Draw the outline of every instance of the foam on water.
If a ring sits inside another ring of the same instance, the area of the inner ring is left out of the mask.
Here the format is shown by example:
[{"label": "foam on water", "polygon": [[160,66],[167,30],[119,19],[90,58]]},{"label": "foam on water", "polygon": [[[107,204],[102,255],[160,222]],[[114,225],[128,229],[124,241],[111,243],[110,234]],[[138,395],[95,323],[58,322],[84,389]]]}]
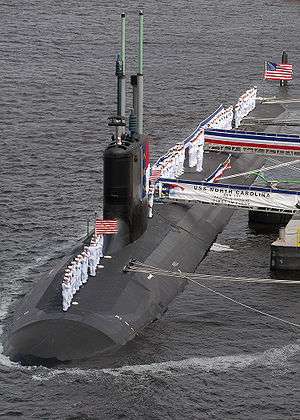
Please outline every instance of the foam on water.
[{"label": "foam on water", "polygon": [[117,369],[103,369],[103,372],[108,373],[114,376],[129,372],[136,374],[141,374],[149,372],[155,373],[175,370],[179,371],[187,369],[201,370],[206,372],[213,371],[227,371],[230,369],[244,369],[253,365],[271,367],[275,365],[279,365],[286,361],[287,359],[292,357],[300,351],[300,346],[298,342],[281,348],[273,348],[261,353],[251,354],[246,354],[211,357],[198,357],[175,361],[171,361],[146,365],[124,366]]},{"label": "foam on water", "polygon": [[231,355],[211,357],[193,357],[181,360],[137,365],[127,365],[117,368],[91,369],[72,368],[68,369],[50,369],[42,367],[30,367],[34,372],[32,379],[36,381],[48,381],[59,377],[63,377],[65,381],[67,377],[90,377],[97,378],[107,374],[116,377],[121,377],[128,374],[137,375],[143,375],[160,373],[169,374],[178,374],[183,373],[187,370],[210,372],[226,372],[230,370],[242,370],[252,366],[255,367],[264,367],[271,368],[281,366],[286,364],[287,360],[293,357],[300,352],[300,343],[298,342],[278,348],[272,348],[260,353]]},{"label": "foam on water", "polygon": [[[0,342],[0,365],[12,368],[12,367],[16,367],[20,366],[16,363],[11,361],[7,356],[3,354],[3,345],[1,341]],[[0,337],[2,336],[3,332],[3,326],[1,325],[2,321],[5,317],[7,314],[8,308],[11,302],[11,300],[7,300],[4,304],[1,301],[0,310]]]},{"label": "foam on water", "polygon": [[234,251],[230,246],[217,243],[215,243],[211,246],[210,251],[220,252],[223,252]]}]

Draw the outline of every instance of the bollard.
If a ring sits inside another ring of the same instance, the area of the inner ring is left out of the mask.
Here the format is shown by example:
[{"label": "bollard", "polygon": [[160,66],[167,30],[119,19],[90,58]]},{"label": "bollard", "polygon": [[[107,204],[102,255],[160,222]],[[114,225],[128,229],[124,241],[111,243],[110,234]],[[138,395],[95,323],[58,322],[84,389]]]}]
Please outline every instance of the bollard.
[{"label": "bollard", "polygon": [[282,226],[279,230],[279,239],[283,241],[285,241],[285,228],[283,227]]},{"label": "bollard", "polygon": [[[284,64],[288,64],[288,56],[286,52],[284,50],[282,54],[282,59],[281,63]],[[287,80],[280,80],[280,86],[287,86]]]}]

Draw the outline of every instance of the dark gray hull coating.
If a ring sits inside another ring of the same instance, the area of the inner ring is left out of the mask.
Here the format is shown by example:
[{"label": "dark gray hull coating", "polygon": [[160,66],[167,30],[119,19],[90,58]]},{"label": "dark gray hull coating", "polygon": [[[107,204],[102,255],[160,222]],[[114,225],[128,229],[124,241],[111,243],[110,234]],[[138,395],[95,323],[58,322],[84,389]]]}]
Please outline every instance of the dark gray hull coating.
[{"label": "dark gray hull coating", "polygon": [[[29,356],[40,358],[54,358],[62,361],[88,358],[98,353],[110,351],[123,345],[131,340],[153,321],[161,317],[177,294],[183,291],[186,284],[185,280],[155,276],[148,280],[148,274],[123,272],[123,268],[132,257],[149,265],[175,271],[194,272],[219,233],[223,230],[233,213],[233,209],[201,205],[157,204],[153,219],[149,220],[148,229],[138,240],[115,252],[118,247],[118,236],[105,243],[105,255],[111,255],[112,259],[103,259],[104,269],[98,269],[96,278],[90,277],[88,281],[73,298],[79,305],[74,305],[66,312],[62,312],[61,291],[61,281],[64,269],[72,256],[67,256],[46,277],[41,279],[31,292],[24,300],[14,320],[5,343],[5,352],[14,359],[20,360]],[[254,156],[244,156],[235,159],[234,165],[235,173],[261,166],[262,161]],[[219,160],[224,160],[224,156],[220,155],[209,162],[215,167]],[[199,178],[199,175],[191,173],[186,178]],[[251,177],[246,179],[247,184],[253,181]],[[75,249],[73,255],[79,251]]]}]

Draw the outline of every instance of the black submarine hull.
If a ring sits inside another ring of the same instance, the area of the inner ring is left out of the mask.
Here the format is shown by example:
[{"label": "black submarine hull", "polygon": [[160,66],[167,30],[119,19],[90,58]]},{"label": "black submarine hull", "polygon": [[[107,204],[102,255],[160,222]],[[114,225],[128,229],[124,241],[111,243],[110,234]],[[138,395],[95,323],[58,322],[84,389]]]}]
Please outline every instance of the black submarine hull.
[{"label": "black submarine hull", "polygon": [[[111,352],[134,338],[148,325],[162,316],[172,301],[186,287],[186,280],[140,273],[124,272],[123,268],[132,259],[166,270],[177,271],[194,272],[218,235],[225,227],[233,213],[233,209],[196,204],[192,205],[172,203],[156,205],[153,219],[149,219],[147,231],[137,240],[120,249],[118,235],[105,237],[104,255],[112,258],[102,258],[101,263],[105,268],[98,268],[96,277],[90,277],[88,281],[76,294],[73,299],[74,303],[67,312],[62,312],[61,283],[64,270],[72,256],[67,256],[45,278],[41,278],[39,283],[25,299],[16,316],[4,344],[5,351],[13,360],[52,359],[63,361],[89,358],[100,353]],[[235,173],[242,172],[247,169],[259,168],[263,161],[255,156],[232,157],[232,167]],[[213,155],[205,159],[208,172],[224,159],[225,155]],[[185,178],[199,180],[199,173],[185,173]],[[251,183],[255,177],[248,177],[246,182]],[[73,255],[79,250],[75,249]]]}]

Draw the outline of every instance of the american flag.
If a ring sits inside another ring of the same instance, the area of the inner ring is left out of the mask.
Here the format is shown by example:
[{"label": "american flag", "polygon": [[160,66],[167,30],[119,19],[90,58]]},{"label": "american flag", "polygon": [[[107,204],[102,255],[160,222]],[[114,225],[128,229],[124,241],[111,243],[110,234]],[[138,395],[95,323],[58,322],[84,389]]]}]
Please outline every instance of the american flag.
[{"label": "american flag", "polygon": [[118,221],[116,220],[108,220],[96,219],[95,230],[96,236],[106,234],[114,234],[118,232]]},{"label": "american flag", "polygon": [[223,174],[226,169],[231,169],[230,155],[224,162],[220,164],[211,176],[206,179],[206,182],[214,182],[218,181],[223,178],[222,177]]},{"label": "american flag", "polygon": [[156,182],[159,177],[160,179],[161,173],[161,169],[152,169],[150,177],[150,182],[154,183]]},{"label": "american flag", "polygon": [[292,80],[293,72],[293,65],[291,64],[278,64],[271,62],[266,61],[265,65],[265,69],[264,78],[267,80]]},{"label": "american flag", "polygon": [[226,169],[230,169],[232,168],[230,162],[230,160],[227,160],[229,161],[225,163],[223,167],[223,168],[219,169],[221,170],[217,172],[217,173],[213,179],[213,181],[218,181],[223,178],[222,177],[223,174]]}]

